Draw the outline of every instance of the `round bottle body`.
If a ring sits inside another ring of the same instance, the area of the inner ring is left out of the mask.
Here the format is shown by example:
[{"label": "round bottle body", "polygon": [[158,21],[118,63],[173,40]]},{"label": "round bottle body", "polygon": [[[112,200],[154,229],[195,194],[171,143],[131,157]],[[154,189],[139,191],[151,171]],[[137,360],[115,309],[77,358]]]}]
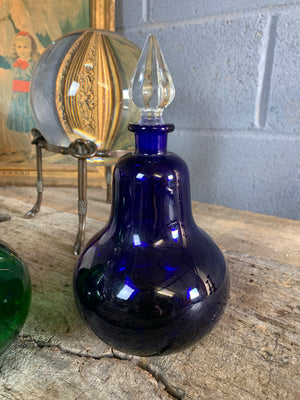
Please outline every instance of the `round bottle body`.
[{"label": "round bottle body", "polygon": [[223,255],[211,238],[196,225],[192,217],[188,169],[184,161],[175,154],[162,151],[161,153],[147,154],[137,153],[124,156],[115,167],[113,179],[113,198],[111,215],[105,227],[91,239],[79,259],[74,276],[74,286],[76,302],[83,318],[91,328],[104,342],[121,351],[140,356],[165,355],[182,350],[193,344],[210,331],[222,313],[228,297],[229,289],[229,278]]},{"label": "round bottle body", "polygon": [[29,311],[31,299],[31,283],[28,271],[26,265],[16,253],[7,245],[0,241],[0,354],[2,354],[13,342],[23,327]]}]

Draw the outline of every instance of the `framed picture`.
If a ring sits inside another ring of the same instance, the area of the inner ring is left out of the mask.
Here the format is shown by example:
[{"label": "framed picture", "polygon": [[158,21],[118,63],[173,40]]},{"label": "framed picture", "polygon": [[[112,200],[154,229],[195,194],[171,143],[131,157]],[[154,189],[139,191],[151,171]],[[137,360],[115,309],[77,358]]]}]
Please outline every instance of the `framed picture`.
[{"label": "framed picture", "polygon": [[[36,167],[35,146],[31,144],[31,129],[35,127],[30,105],[29,90],[32,71],[40,56],[50,43],[64,34],[79,29],[91,27],[110,30],[114,30],[115,19],[114,0],[49,0],[45,1],[7,0],[0,0],[0,101],[0,186],[7,185],[36,185]],[[59,154],[43,151],[43,180],[46,185],[77,185],[77,161],[71,157],[63,156]],[[98,186],[104,178],[104,168],[100,165],[92,164],[88,166],[89,185]]]}]

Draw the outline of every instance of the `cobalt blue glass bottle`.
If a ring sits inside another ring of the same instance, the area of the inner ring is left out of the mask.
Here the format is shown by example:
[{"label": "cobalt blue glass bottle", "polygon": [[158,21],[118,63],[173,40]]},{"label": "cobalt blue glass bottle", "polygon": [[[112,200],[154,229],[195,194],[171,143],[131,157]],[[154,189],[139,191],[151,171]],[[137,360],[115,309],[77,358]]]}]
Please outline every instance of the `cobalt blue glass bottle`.
[{"label": "cobalt blue glass bottle", "polygon": [[229,291],[229,276],[222,253],[210,237],[196,225],[192,217],[188,168],[184,161],[176,155],[167,151],[167,134],[174,129],[173,125],[163,124],[162,111],[173,99],[175,93],[173,83],[155,37],[151,35],[147,40],[131,83],[130,95],[132,100],[141,110],[141,120],[136,124],[131,124],[129,128],[135,135],[136,148],[134,153],[122,157],[115,167],[113,179],[113,198],[110,218],[105,227],[91,239],[80,257],[74,273],[74,288],[76,301],[81,314],[86,322],[101,339],[115,349],[135,355],[144,356],[165,355],[182,350],[193,344],[210,331],[224,310]]}]

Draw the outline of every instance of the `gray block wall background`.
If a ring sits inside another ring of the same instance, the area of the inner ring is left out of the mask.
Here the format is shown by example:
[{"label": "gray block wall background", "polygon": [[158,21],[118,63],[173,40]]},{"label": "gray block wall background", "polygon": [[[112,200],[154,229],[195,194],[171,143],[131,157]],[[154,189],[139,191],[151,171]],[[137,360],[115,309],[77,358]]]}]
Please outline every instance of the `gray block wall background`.
[{"label": "gray block wall background", "polygon": [[300,219],[300,2],[279,0],[116,0],[116,31],[141,47],[149,33],[156,34],[176,87],[176,98],[165,112],[165,122],[173,122],[177,129],[169,135],[169,150],[178,153],[188,163],[191,179],[192,200],[294,219]]}]

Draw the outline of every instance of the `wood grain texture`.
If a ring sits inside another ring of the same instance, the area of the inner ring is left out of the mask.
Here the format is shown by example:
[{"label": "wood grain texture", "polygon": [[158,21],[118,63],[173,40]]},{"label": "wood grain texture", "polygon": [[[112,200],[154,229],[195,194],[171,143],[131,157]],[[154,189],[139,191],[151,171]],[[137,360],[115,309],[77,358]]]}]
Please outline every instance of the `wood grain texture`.
[{"label": "wood grain texture", "polygon": [[[88,329],[79,316],[73,299],[72,278],[76,257],[72,255],[72,248],[77,228],[77,216],[73,213],[69,188],[65,192],[65,203],[60,201],[61,208],[71,208],[68,212],[44,206],[33,220],[26,220],[22,217],[32,205],[17,198],[17,193],[10,189],[11,197],[4,196],[1,187],[0,210],[11,215],[10,221],[0,223],[0,238],[12,245],[27,264],[32,278],[33,293],[31,309],[23,330],[17,340],[0,358],[0,399],[16,399],[20,400],[51,399],[176,399],[193,400],[244,399],[248,400],[277,399],[297,400],[300,395],[299,375],[299,269],[296,265],[297,253],[295,249],[299,246],[300,226],[299,222],[195,203],[193,208],[196,221],[202,228],[207,230],[223,249],[230,270],[231,280],[231,296],[224,315],[213,331],[199,343],[186,351],[166,357],[148,358],[134,357],[114,351],[102,342]],[[109,214],[110,206],[104,203],[105,192],[90,194],[90,213],[96,212],[97,219],[89,217],[87,221],[87,234],[88,238],[103,226]],[[72,200],[76,208],[76,196]]]}]

